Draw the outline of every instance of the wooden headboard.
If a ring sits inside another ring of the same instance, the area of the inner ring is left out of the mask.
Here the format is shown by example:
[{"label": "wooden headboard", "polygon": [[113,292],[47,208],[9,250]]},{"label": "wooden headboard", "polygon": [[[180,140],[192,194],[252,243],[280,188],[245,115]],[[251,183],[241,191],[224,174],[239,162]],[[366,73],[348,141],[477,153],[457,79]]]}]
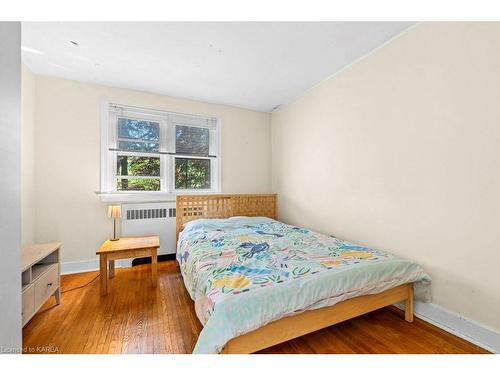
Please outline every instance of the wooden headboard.
[{"label": "wooden headboard", "polygon": [[228,218],[234,216],[262,216],[277,219],[277,194],[221,194],[219,195],[178,195],[176,198],[176,237],[177,241],[180,232],[185,224],[190,221],[202,218]]}]

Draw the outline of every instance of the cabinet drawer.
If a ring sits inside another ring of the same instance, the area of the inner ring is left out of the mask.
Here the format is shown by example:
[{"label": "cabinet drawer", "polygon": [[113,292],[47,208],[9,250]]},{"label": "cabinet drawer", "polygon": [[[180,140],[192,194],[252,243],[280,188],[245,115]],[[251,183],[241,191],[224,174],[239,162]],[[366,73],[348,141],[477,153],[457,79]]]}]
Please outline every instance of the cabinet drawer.
[{"label": "cabinet drawer", "polygon": [[35,283],[35,307],[38,309],[45,301],[59,286],[59,281],[58,264],[55,264],[49,268],[49,270],[38,278]]},{"label": "cabinet drawer", "polygon": [[31,317],[34,313],[35,312],[34,285],[30,285],[22,291],[22,322],[23,326]]}]

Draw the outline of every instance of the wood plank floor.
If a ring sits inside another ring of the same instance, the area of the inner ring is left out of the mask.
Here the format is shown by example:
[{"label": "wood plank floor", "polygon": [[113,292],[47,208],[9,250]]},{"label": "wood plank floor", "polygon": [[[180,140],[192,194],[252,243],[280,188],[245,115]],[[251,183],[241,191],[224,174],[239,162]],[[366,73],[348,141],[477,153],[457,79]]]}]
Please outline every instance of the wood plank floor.
[{"label": "wood plank floor", "polygon": [[[105,297],[100,297],[98,272],[62,276],[62,305],[56,306],[53,296],[23,330],[23,344],[25,352],[90,353],[191,353],[202,327],[195,314],[193,304],[183,284],[182,278],[174,261],[159,262],[158,273],[158,288],[151,288],[150,265],[146,264],[126,269],[117,269],[116,276],[111,283],[111,293]],[[386,308],[316,332],[265,350],[260,353],[486,353],[486,351],[425,322],[419,319],[410,324],[405,321],[402,313],[396,309]]]}]

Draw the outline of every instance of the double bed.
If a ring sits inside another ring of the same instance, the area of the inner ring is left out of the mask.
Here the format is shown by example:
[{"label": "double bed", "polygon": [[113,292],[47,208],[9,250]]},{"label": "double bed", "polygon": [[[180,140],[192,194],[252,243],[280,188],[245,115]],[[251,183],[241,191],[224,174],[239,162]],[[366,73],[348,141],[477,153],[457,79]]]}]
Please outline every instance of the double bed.
[{"label": "double bed", "polygon": [[178,196],[176,206],[177,228],[177,258],[186,288],[194,302],[197,315],[204,327],[195,346],[194,353],[251,353],[377,309],[400,302],[405,301],[405,320],[413,321],[413,303],[414,291],[420,295],[424,293],[430,281],[429,276],[415,263],[387,252],[369,248],[277,221],[277,196],[273,194],[253,194],[249,195],[200,195]]}]

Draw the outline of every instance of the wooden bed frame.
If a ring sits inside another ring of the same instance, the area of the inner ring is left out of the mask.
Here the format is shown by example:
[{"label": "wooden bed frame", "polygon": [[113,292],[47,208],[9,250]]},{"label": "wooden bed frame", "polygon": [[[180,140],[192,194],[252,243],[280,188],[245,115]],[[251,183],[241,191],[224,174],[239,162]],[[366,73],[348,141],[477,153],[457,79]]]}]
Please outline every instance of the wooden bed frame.
[{"label": "wooden bed frame", "polygon": [[277,194],[218,194],[216,195],[179,195],[176,199],[176,239],[177,239],[185,224],[190,221],[202,218],[216,219],[227,218],[234,216],[262,216],[277,219]]},{"label": "wooden bed frame", "polygon": [[[405,300],[405,321],[413,322],[413,283],[399,286],[377,294],[364,295],[346,300],[331,306],[314,310],[310,310],[272,322],[256,330],[232,339],[226,344],[222,352],[228,354],[237,354],[252,353],[358,316]],[[202,218],[227,218],[233,216],[264,216],[277,220],[277,194],[221,194],[219,195],[193,195],[177,196],[176,203],[176,232],[178,240],[179,233],[187,222]]]}]

